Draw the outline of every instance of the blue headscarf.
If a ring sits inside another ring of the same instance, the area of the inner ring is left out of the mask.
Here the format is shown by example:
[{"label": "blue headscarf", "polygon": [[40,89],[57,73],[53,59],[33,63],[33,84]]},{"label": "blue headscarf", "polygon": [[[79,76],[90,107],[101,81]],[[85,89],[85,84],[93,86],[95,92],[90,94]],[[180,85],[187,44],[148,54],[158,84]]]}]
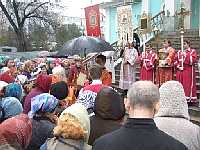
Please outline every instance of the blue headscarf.
[{"label": "blue headscarf", "polygon": [[58,103],[58,99],[57,101],[56,97],[53,96],[48,93],[45,93],[38,95],[31,99],[31,110],[28,114],[30,118],[34,118],[32,117],[40,110],[42,112],[50,112],[54,111]]},{"label": "blue headscarf", "polygon": [[5,89],[5,97],[14,97],[20,100],[21,100],[22,92],[22,88],[20,84],[15,83],[11,83],[7,85]]},{"label": "blue headscarf", "polygon": [[22,105],[18,99],[14,97],[5,97],[7,98],[3,98],[0,102],[0,106],[2,110],[0,112],[0,117],[2,121],[2,119],[4,120],[8,118],[10,118],[14,116],[18,115],[23,112],[23,108]]}]

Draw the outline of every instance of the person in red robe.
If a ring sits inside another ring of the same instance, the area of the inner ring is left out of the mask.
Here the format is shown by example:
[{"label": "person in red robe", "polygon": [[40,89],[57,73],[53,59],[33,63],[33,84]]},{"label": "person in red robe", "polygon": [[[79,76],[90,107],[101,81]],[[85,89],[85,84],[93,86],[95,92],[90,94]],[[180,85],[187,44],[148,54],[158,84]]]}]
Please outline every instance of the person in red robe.
[{"label": "person in red robe", "polygon": [[156,53],[153,52],[150,45],[148,45],[150,44],[146,45],[145,52],[142,52],[142,53],[140,57],[141,65],[140,76],[140,80],[149,80],[153,82],[154,82],[154,76],[155,78],[154,71],[155,64],[157,57]]},{"label": "person in red robe", "polygon": [[173,69],[174,65],[173,67],[176,51],[175,53],[175,49],[171,47],[171,41],[169,40],[164,40],[163,47],[163,49],[160,49],[159,52],[159,62],[158,67],[156,73],[156,84],[160,86],[164,83],[170,80],[173,80],[173,73],[174,75]]},{"label": "person in red robe", "polygon": [[177,54],[175,63],[176,69],[176,80],[182,83],[185,93],[185,95],[189,105],[195,105],[197,102],[196,84],[195,68],[194,66],[197,61],[197,53],[195,49],[190,48],[190,42],[187,40],[185,40],[184,43],[184,51],[183,53],[180,49]]}]

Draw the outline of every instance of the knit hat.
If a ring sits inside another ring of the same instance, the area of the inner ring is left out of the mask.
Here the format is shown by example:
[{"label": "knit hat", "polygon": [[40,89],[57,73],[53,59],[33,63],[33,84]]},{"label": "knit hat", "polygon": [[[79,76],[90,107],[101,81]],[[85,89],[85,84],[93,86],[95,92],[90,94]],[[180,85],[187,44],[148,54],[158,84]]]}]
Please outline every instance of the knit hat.
[{"label": "knit hat", "polygon": [[54,96],[59,100],[61,100],[65,99],[68,95],[68,87],[66,82],[62,81],[61,81],[59,82],[58,82],[52,85],[50,89],[50,94]]},{"label": "knit hat", "polygon": [[160,117],[164,116],[171,117],[180,117],[184,118],[189,119],[188,107],[184,91],[183,86],[177,81],[168,81],[162,85],[159,90],[160,92],[160,108],[157,114],[156,113],[156,117]]}]

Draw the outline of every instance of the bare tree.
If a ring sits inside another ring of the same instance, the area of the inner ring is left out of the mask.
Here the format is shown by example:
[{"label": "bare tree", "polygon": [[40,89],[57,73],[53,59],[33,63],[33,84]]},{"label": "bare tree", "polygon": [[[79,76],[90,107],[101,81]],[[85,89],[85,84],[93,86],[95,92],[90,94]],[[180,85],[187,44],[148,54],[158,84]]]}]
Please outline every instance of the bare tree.
[{"label": "bare tree", "polygon": [[48,7],[45,5],[49,2],[39,3],[41,2],[31,2],[27,3],[23,2],[19,2],[16,0],[7,0],[7,4],[3,4],[2,0],[0,0],[0,7],[7,18],[14,31],[15,32],[17,37],[18,49],[21,51],[26,51],[27,49],[26,37],[24,28],[27,20],[32,18],[36,18],[42,20],[47,20],[46,18],[48,11]]}]

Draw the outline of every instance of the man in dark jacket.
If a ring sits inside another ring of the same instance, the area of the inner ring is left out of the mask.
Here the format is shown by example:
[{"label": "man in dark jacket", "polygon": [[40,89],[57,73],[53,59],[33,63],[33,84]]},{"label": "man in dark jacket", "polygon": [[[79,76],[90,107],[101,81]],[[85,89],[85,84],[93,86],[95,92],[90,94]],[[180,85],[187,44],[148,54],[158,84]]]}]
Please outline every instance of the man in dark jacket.
[{"label": "man in dark jacket", "polygon": [[158,87],[149,81],[138,81],[133,84],[129,90],[127,95],[127,99],[125,101],[125,106],[129,115],[127,122],[119,129],[115,131],[105,135],[96,140],[93,146],[93,150],[188,150],[186,146],[181,143],[158,129],[152,119],[157,112],[159,108],[159,92]]},{"label": "man in dark jacket", "polygon": [[93,142],[98,138],[103,135],[107,133],[109,133],[120,128],[122,126],[123,118],[125,114],[125,106],[124,108],[123,98],[113,89],[109,87],[104,87],[98,93],[95,100],[94,109],[94,115],[90,117],[90,124],[91,129],[90,130],[90,134],[88,143],[89,145],[93,145]]}]

